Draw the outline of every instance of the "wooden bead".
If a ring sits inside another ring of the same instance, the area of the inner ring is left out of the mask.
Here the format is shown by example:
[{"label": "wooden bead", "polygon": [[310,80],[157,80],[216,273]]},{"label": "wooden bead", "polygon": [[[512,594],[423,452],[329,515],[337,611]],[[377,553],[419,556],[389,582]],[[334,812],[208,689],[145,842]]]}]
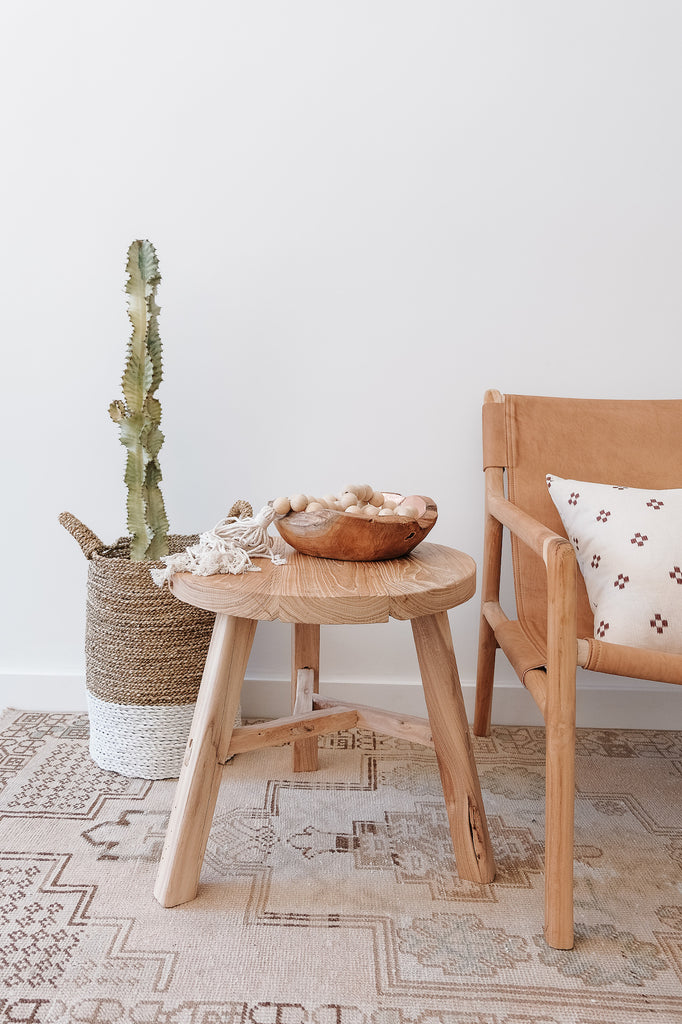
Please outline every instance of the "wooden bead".
[{"label": "wooden bead", "polygon": [[408,518],[417,518],[417,509],[412,506],[408,505],[398,505],[395,510],[395,514]]},{"label": "wooden bead", "polygon": [[305,512],[313,512],[323,510],[325,507],[321,502],[317,501],[311,501],[307,506]]},{"label": "wooden bead", "polygon": [[383,502],[383,507],[391,510],[396,508],[397,502],[393,499],[385,498]]},{"label": "wooden bead", "polygon": [[356,503],[345,508],[345,512],[353,514],[357,514],[362,512],[362,510]]},{"label": "wooden bead", "polygon": [[344,491],[341,495],[339,500],[343,508],[346,509],[350,506],[356,506],[358,501],[357,493],[349,491]]},{"label": "wooden bead", "polygon": [[378,491],[374,491],[369,499],[367,499],[370,504],[376,507],[381,507],[384,503],[384,497],[383,493]]},{"label": "wooden bead", "polygon": [[308,504],[308,497],[304,494],[296,494],[290,498],[291,509],[295,512],[299,512],[305,510]]},{"label": "wooden bead", "polygon": [[358,492],[358,497],[364,501],[369,502],[374,492],[373,486],[366,484],[361,486]]},{"label": "wooden bead", "polygon": [[273,508],[276,513],[280,515],[286,515],[291,509],[291,504],[289,498],[282,495],[273,501]]},{"label": "wooden bead", "polygon": [[387,507],[383,507],[378,510],[378,516],[396,515],[393,509]]}]

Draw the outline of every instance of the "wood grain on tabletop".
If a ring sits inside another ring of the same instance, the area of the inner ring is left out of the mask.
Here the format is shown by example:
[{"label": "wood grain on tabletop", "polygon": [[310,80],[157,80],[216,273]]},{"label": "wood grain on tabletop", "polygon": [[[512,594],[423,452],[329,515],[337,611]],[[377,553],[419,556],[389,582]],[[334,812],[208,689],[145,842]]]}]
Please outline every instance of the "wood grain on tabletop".
[{"label": "wood grain on tabletop", "polygon": [[273,538],[275,550],[287,556],[286,565],[276,565],[266,558],[256,559],[261,572],[203,577],[181,572],[172,577],[170,587],[175,596],[183,601],[214,612],[261,620],[279,619],[286,622],[341,624],[384,622],[390,618],[408,619],[437,613],[459,605],[473,596],[476,586],[476,568],[474,560],[467,554],[445,546],[424,542],[402,558],[375,562],[353,562],[318,558],[295,552],[279,538]]}]

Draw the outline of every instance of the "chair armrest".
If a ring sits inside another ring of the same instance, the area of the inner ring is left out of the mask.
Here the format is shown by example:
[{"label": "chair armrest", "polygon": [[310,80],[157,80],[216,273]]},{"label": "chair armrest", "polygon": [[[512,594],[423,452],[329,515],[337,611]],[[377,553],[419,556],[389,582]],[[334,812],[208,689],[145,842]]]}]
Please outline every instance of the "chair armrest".
[{"label": "chair armrest", "polygon": [[568,545],[572,551],[572,546],[568,540],[551,530],[524,511],[516,506],[501,494],[489,491],[487,495],[487,509],[492,516],[505,526],[537,554],[542,557],[547,566],[550,555],[550,547],[554,552],[557,547]]}]

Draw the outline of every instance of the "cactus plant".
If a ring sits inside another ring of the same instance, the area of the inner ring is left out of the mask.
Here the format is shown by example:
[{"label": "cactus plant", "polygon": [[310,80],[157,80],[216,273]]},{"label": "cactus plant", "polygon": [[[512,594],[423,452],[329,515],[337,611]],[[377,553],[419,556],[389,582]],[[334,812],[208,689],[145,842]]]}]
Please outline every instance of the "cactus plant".
[{"label": "cactus plant", "polygon": [[123,400],[114,400],[108,408],[112,420],[119,425],[121,442],[127,450],[125,481],[128,489],[127,506],[127,524],[131,539],[130,558],[135,561],[159,559],[168,553],[167,535],[169,526],[159,485],[162,477],[158,456],[165,437],[160,429],[161,405],[155,394],[162,378],[161,342],[158,325],[159,307],[156,301],[156,291],[161,279],[155,247],[147,240],[136,240],[129,246],[127,266],[128,279],[126,286],[128,313],[132,326],[132,333],[128,343],[127,360],[122,380]]}]

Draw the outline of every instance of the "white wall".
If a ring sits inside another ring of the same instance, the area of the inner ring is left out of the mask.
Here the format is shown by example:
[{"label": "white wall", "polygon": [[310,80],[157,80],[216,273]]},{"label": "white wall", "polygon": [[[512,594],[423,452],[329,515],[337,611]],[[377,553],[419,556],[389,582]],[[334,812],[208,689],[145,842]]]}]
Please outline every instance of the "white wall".
[{"label": "white wall", "polygon": [[[81,684],[86,562],[56,516],[70,509],[109,542],[125,531],[124,453],[106,409],[118,392],[128,330],[123,292],[125,255],[130,240],[147,236],[157,245],[163,278],[160,294],[166,377],[160,392],[166,443],[161,453],[167,507],[175,532],[200,531],[220,519],[237,496],[259,505],[280,492],[334,490],[352,478],[436,498],[441,516],[430,538],[481,555],[480,405],[484,389],[583,396],[674,397],[680,394],[682,312],[682,145],[680,130],[682,7],[674,0],[498,0],[302,0],[179,4],[29,0],[3,8],[0,36],[3,109],[2,200],[3,532],[0,676],[4,704],[72,704]],[[333,682],[415,683],[417,670],[408,626],[391,625],[326,631],[322,673]],[[288,627],[261,626],[247,674],[255,680],[283,679],[288,669]],[[475,673],[476,600],[452,614],[461,673],[468,684]],[[532,717],[532,700],[517,690],[521,709],[499,713]]]}]

